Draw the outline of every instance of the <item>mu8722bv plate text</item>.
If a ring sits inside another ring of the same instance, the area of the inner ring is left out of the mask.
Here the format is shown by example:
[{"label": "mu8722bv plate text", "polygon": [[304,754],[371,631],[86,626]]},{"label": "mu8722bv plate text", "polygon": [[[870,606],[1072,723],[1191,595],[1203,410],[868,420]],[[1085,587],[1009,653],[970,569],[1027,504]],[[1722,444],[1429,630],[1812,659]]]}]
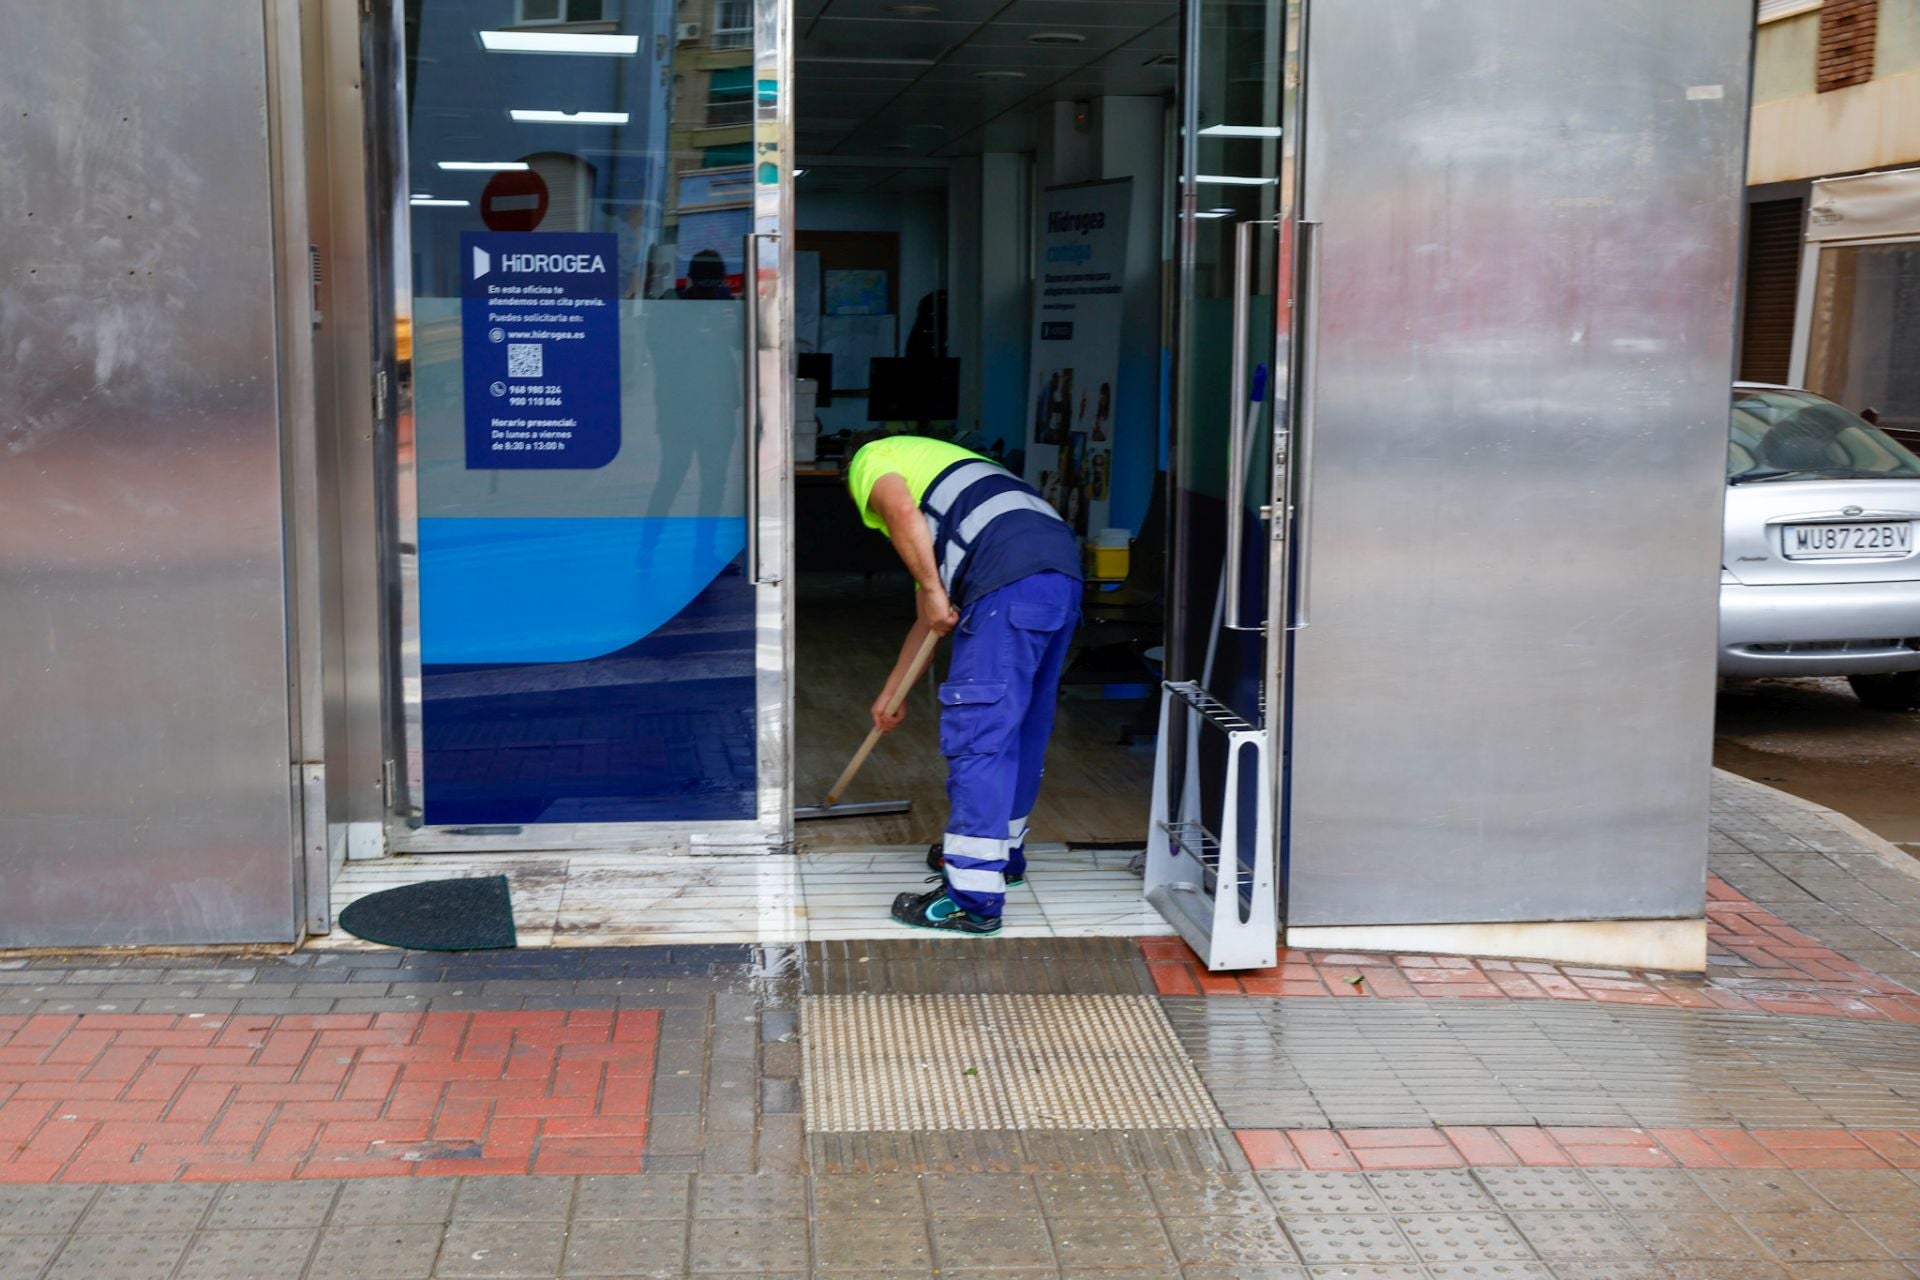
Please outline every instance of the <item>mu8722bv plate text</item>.
[{"label": "mu8722bv plate text", "polygon": [[1803,524],[1784,526],[1782,530],[1782,549],[1787,559],[1809,559],[1905,556],[1913,551],[1913,524],[1908,521]]}]

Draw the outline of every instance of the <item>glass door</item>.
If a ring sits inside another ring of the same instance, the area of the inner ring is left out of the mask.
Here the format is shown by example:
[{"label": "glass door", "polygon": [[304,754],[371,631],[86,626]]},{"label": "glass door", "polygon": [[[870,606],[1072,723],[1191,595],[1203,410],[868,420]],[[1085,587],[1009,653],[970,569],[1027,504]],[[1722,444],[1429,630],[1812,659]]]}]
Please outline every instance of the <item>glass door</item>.
[{"label": "glass door", "polygon": [[1179,159],[1175,205],[1177,288],[1167,665],[1148,888],[1150,898],[1212,966],[1222,968],[1274,963],[1278,925],[1277,822],[1281,755],[1274,730],[1284,711],[1279,681],[1287,611],[1286,540],[1292,506],[1288,462],[1292,368],[1289,339],[1299,23],[1298,0],[1188,0],[1184,13]]},{"label": "glass door", "polygon": [[1920,362],[1912,354],[1920,348],[1920,238],[1820,244],[1813,284],[1804,386],[1863,414],[1907,444],[1920,442]]},{"label": "glass door", "polygon": [[768,842],[786,837],[785,457],[788,384],[781,237],[788,193],[783,20],[778,4],[716,0],[706,9],[673,0],[399,0],[405,71],[401,102],[407,234],[395,247],[403,392],[397,437],[399,658],[405,761],[393,780],[396,843],[403,848],[553,847],[713,838]]}]

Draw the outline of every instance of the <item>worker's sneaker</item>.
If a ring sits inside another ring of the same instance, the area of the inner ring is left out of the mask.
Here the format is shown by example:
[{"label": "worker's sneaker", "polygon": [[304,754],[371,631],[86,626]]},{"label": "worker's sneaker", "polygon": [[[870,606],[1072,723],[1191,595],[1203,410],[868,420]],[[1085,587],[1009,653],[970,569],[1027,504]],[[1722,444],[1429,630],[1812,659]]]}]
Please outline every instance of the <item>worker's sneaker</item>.
[{"label": "worker's sneaker", "polygon": [[897,921],[914,927],[979,936],[997,935],[1001,928],[1000,917],[977,916],[963,909],[949,897],[943,877],[939,887],[924,893],[905,892],[897,895],[890,912]]},{"label": "worker's sneaker", "polygon": [[[926,865],[930,871],[944,875],[944,866],[943,843],[937,842],[930,846],[926,859]],[[1007,888],[1019,887],[1027,883],[1024,872],[1019,875],[1009,875],[1005,881]]]}]

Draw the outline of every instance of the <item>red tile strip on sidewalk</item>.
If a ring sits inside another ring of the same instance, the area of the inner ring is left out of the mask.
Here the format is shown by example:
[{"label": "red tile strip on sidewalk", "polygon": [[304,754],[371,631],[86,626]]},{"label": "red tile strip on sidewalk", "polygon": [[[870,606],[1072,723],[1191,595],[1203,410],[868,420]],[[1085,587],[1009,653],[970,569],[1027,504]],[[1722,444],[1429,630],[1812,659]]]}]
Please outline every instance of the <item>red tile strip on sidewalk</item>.
[{"label": "red tile strip on sidewalk", "polygon": [[1254,1170],[1338,1171],[1508,1166],[1617,1168],[1628,1167],[1772,1169],[1920,1169],[1920,1131],[1575,1128],[1571,1127],[1479,1126],[1400,1129],[1292,1130],[1239,1130],[1234,1133]]},{"label": "red tile strip on sidewalk", "polygon": [[1158,991],[1164,995],[1385,998],[1553,999],[1829,1016],[1920,1024],[1920,994],[1851,961],[1747,899],[1717,877],[1709,877],[1707,910],[1711,977],[1441,955],[1404,955],[1282,951],[1280,964],[1272,968],[1224,973],[1209,973],[1185,943],[1176,938],[1147,938],[1140,942]]},{"label": "red tile strip on sidewalk", "polygon": [[640,1170],[661,1015],[651,1011],[552,1011],[288,1016],[104,1015],[0,1017],[0,1183],[271,1180],[309,1177],[632,1172]]}]

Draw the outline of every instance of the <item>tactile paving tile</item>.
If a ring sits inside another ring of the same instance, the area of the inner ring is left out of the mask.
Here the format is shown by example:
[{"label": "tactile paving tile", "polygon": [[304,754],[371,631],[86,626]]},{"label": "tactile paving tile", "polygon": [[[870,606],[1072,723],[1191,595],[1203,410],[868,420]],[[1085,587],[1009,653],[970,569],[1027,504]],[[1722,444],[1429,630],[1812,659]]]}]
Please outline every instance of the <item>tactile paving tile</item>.
[{"label": "tactile paving tile", "polygon": [[1496,1205],[1467,1170],[1461,1169],[1379,1171],[1367,1175],[1379,1200],[1395,1213],[1425,1214],[1436,1213],[1481,1213],[1494,1211]]},{"label": "tactile paving tile", "polygon": [[712,1218],[693,1222],[690,1265],[693,1271],[739,1275],[746,1272],[804,1270],[809,1266],[808,1231],[805,1219]]},{"label": "tactile paving tile", "polygon": [[1801,1172],[1801,1178],[1837,1209],[1851,1213],[1901,1213],[1920,1216],[1920,1182],[1896,1170],[1863,1169],[1859,1170],[1813,1170]]},{"label": "tactile paving tile", "polygon": [[64,1232],[70,1230],[95,1197],[97,1188],[84,1185],[23,1186],[0,1186],[0,1223],[4,1223],[6,1233]]},{"label": "tactile paving tile", "polygon": [[687,1222],[678,1218],[631,1221],[580,1221],[571,1226],[567,1234],[564,1269],[566,1276],[627,1276],[664,1273],[678,1277],[684,1271],[687,1249]]},{"label": "tactile paving tile", "polygon": [[922,1176],[913,1174],[815,1174],[810,1180],[815,1219],[921,1217],[926,1213],[921,1186]]},{"label": "tactile paving tile", "polygon": [[1163,1219],[1163,1223],[1177,1256],[1185,1263],[1222,1263],[1242,1266],[1270,1263],[1293,1263],[1300,1256],[1276,1218],[1269,1217],[1187,1217]]},{"label": "tactile paving tile", "polygon": [[797,1175],[771,1173],[767,1174],[702,1174],[695,1179],[695,1215],[704,1218],[754,1218],[759,1219],[805,1217],[807,1212],[807,1187],[805,1179]]},{"label": "tactile paving tile", "polygon": [[833,1218],[817,1220],[812,1224],[815,1266],[829,1275],[841,1272],[900,1272],[923,1271],[931,1267],[931,1249],[926,1224],[918,1219],[900,1218]]},{"label": "tactile paving tile", "polygon": [[575,1221],[609,1219],[672,1219],[688,1217],[691,1175],[671,1173],[651,1173],[635,1175],[603,1175],[580,1178],[575,1194],[573,1216]]},{"label": "tactile paving tile", "polygon": [[802,1003],[802,1036],[807,1130],[813,1132],[1093,1129],[1192,1129],[1220,1127],[1220,1118],[1154,997],[1119,995],[856,995],[806,997]]},{"label": "tactile paving tile", "polygon": [[1605,1199],[1580,1171],[1571,1169],[1533,1168],[1482,1168],[1475,1171],[1477,1177],[1502,1209],[1509,1211],[1606,1211],[1609,1207]]},{"label": "tactile paving tile", "polygon": [[1686,1171],[1677,1169],[1589,1168],[1583,1171],[1587,1179],[1615,1209],[1625,1212],[1713,1212],[1717,1206]]},{"label": "tactile paving tile", "polygon": [[314,1248],[317,1232],[294,1230],[224,1230],[203,1232],[196,1236],[177,1275],[192,1280],[256,1280],[260,1277],[296,1274]]},{"label": "tactile paving tile", "polygon": [[253,1182],[231,1184],[223,1189],[207,1222],[208,1230],[241,1230],[319,1228],[326,1219],[338,1189],[338,1183],[319,1181]]},{"label": "tactile paving tile", "polygon": [[145,1232],[125,1235],[96,1234],[72,1237],[47,1273],[48,1280],[100,1280],[103,1276],[116,1280],[165,1280],[172,1275],[192,1237],[187,1232]]},{"label": "tactile paving tile", "polygon": [[1415,1255],[1392,1218],[1382,1215],[1343,1215],[1330,1217],[1306,1216],[1289,1218],[1285,1225],[1303,1259],[1309,1263],[1390,1263],[1415,1261]]},{"label": "tactile paving tile", "polygon": [[1595,1212],[1537,1212],[1515,1212],[1511,1219],[1531,1243],[1540,1256],[1551,1259],[1641,1259],[1649,1256],[1649,1251],[1624,1218],[1616,1214]]},{"label": "tactile paving tile", "polygon": [[221,1188],[213,1184],[130,1184],[104,1187],[75,1230],[81,1233],[136,1237],[149,1232],[189,1230],[195,1228]]},{"label": "tactile paving tile", "polygon": [[1045,1173],[1035,1179],[1044,1215],[1049,1219],[1136,1217],[1150,1200],[1146,1186],[1135,1175],[1106,1173]]},{"label": "tactile paving tile", "polygon": [[1535,1256],[1533,1251],[1501,1215],[1493,1213],[1420,1213],[1398,1215],[1395,1221],[1420,1258],[1432,1262],[1468,1262],[1529,1259]]},{"label": "tactile paving tile", "polygon": [[324,1232],[309,1274],[327,1277],[371,1277],[381,1275],[429,1275],[442,1239],[442,1226],[420,1224],[396,1225],[376,1225],[332,1228]]},{"label": "tactile paving tile", "polygon": [[1283,1214],[1326,1215],[1379,1213],[1383,1206],[1366,1174],[1296,1170],[1292,1171],[1264,1171],[1257,1175],[1274,1206]]},{"label": "tactile paving tile", "polygon": [[400,1224],[439,1224],[449,1217],[458,1182],[451,1178],[366,1178],[345,1182],[331,1216],[331,1224],[336,1227],[381,1226]]},{"label": "tactile paving tile", "polygon": [[[1763,1269],[1756,1270],[1744,1264],[1725,1264],[1703,1263],[1695,1265],[1677,1264],[1673,1269],[1652,1261],[1632,1261],[1610,1259],[1598,1261],[1555,1260],[1550,1267],[1555,1280],[1674,1280],[1678,1275],[1693,1280],[1787,1280],[1784,1269],[1769,1272]],[[1730,1270],[1737,1265],[1743,1269]]]},{"label": "tactile paving tile", "polygon": [[0,1276],[38,1276],[47,1263],[60,1248],[67,1237],[55,1234],[15,1235],[0,1235]]}]

